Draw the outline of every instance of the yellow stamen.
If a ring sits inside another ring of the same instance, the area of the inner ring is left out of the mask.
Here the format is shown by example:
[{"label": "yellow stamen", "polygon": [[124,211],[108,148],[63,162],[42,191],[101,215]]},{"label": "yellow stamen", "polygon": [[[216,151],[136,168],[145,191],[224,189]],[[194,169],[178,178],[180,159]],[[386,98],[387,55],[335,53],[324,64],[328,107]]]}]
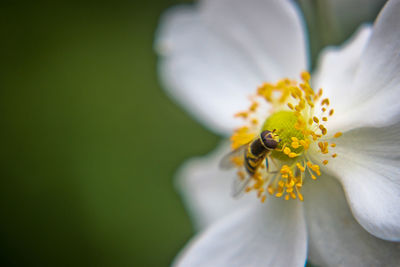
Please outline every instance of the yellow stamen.
[{"label": "yellow stamen", "polygon": [[342,136],[342,133],[340,132],[338,132],[334,134],[334,138],[338,138],[338,137]]},{"label": "yellow stamen", "polygon": [[[338,154],[329,152],[330,148],[336,147],[336,143],[329,143],[324,139],[328,132],[325,123],[334,113],[334,109],[329,108],[331,101],[327,98],[322,98],[323,92],[321,87],[316,94],[310,85],[311,75],[307,72],[302,72],[300,82],[289,79],[283,79],[275,83],[265,83],[257,88],[257,94],[251,97],[251,104],[247,110],[237,113],[236,117],[246,120],[246,126],[236,129],[231,138],[232,149],[237,149],[246,145],[252,144],[260,137],[260,133],[266,130],[271,131],[278,144],[277,148],[265,153],[269,167],[268,172],[265,163],[265,158],[252,155],[250,150],[239,150],[249,154],[247,158],[243,157],[232,158],[233,164],[239,168],[238,175],[242,181],[250,177],[250,183],[245,187],[246,192],[254,191],[259,199],[264,203],[267,194],[277,197],[282,197],[286,200],[293,199],[304,200],[303,196],[300,191],[306,179],[316,180],[317,176],[321,176],[321,169],[319,165],[313,163],[309,160],[312,153],[316,153],[314,149],[310,149],[313,142],[317,145],[320,155],[330,153],[332,158],[336,158]],[[267,109],[260,109],[266,101],[272,113],[267,117],[262,117],[261,111]],[[315,110],[318,105],[323,113],[317,117]],[[342,135],[339,131],[333,136],[336,138]],[[324,159],[321,164],[328,165],[328,160]],[[256,172],[245,171],[249,168],[254,169]]]}]

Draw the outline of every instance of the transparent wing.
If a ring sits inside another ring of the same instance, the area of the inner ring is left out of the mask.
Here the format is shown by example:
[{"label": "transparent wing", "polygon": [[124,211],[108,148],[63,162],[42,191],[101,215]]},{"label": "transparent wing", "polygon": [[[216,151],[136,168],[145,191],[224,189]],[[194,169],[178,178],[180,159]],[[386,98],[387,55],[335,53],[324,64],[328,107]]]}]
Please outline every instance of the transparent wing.
[{"label": "transparent wing", "polygon": [[249,184],[252,178],[250,175],[246,174],[246,177],[243,179],[238,178],[240,177],[235,177],[232,187],[232,196],[236,198],[240,197],[245,191],[246,188]]},{"label": "transparent wing", "polygon": [[221,160],[219,165],[221,169],[223,169],[227,170],[238,166],[235,164],[236,160],[244,160],[244,157],[248,144],[245,144],[225,155]]},{"label": "transparent wing", "polygon": [[[228,170],[238,166],[237,163],[239,160],[244,161],[245,154],[249,143],[247,143],[232,151],[223,157],[220,162],[220,168]],[[232,186],[232,196],[236,198],[242,195],[242,194],[251,180],[251,176],[247,173],[245,172],[246,177],[245,175],[244,180],[239,177],[235,177]]]}]

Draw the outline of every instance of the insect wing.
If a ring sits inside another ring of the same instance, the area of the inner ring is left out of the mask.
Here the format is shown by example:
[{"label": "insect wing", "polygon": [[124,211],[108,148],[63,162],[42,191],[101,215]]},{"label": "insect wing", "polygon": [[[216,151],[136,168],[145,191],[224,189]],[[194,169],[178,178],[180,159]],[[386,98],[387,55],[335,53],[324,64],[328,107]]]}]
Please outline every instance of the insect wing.
[{"label": "insect wing", "polygon": [[235,177],[232,188],[232,196],[236,198],[242,195],[242,193],[243,193],[250,182],[252,178],[250,175],[248,175],[243,179],[238,178],[240,177]]},{"label": "insect wing", "polygon": [[237,166],[235,164],[233,160],[235,158],[244,159],[244,155],[246,151],[248,144],[245,144],[225,155],[221,160],[219,165],[221,169],[223,169],[227,170]]}]

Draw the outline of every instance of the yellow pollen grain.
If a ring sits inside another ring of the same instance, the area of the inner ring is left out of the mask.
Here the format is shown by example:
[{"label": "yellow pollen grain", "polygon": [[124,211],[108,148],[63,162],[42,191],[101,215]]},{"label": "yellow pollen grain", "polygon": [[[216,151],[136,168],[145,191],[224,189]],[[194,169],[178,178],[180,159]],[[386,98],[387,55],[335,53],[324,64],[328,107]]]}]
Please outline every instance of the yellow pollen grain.
[{"label": "yellow pollen grain", "polygon": [[305,71],[304,70],[301,74],[301,77],[303,81],[307,82],[309,81],[311,77],[309,72]]},{"label": "yellow pollen grain", "polygon": [[298,138],[296,137],[291,137],[291,140],[294,142],[299,142]]},{"label": "yellow pollen grain", "polygon": [[315,180],[317,179],[315,175],[311,175],[311,177],[314,181]]},{"label": "yellow pollen grain", "polygon": [[322,120],[326,122],[328,120],[327,117],[323,117]]},{"label": "yellow pollen grain", "polygon": [[255,189],[259,189],[262,185],[263,184],[258,182],[254,184],[253,187]]},{"label": "yellow pollen grain", "polygon": [[294,108],[294,107],[292,103],[288,103],[287,105],[292,111]]},{"label": "yellow pollen grain", "polygon": [[327,134],[327,130],[323,125],[319,125],[319,128],[324,136],[325,135]]},{"label": "yellow pollen grain", "polygon": [[300,146],[298,142],[293,142],[292,141],[291,146],[295,149],[299,148],[299,146]]},{"label": "yellow pollen grain", "polygon": [[275,191],[273,187],[269,186],[267,189],[268,193],[271,195],[273,195]]},{"label": "yellow pollen grain", "polygon": [[232,149],[236,149],[241,146],[248,143],[254,139],[255,135],[254,133],[250,133],[248,127],[242,127],[238,129],[237,129],[231,137],[230,139],[232,143],[231,142]]},{"label": "yellow pollen grain", "polygon": [[333,148],[337,146],[335,145],[337,144],[333,143],[329,145]]},{"label": "yellow pollen grain", "polygon": [[314,121],[310,118],[308,121],[308,123],[310,126],[313,122]]},{"label": "yellow pollen grain", "polygon": [[247,118],[249,114],[248,113],[247,111],[241,111],[243,112],[239,112],[234,115],[236,117]]},{"label": "yellow pollen grain", "polygon": [[245,178],[245,173],[242,171],[238,171],[237,174],[239,177],[239,179],[243,181]]},{"label": "yellow pollen grain", "polygon": [[328,160],[324,160],[323,163],[325,165],[329,164],[328,163]]},{"label": "yellow pollen grain", "polygon": [[322,143],[324,142],[318,142],[318,146],[320,149],[320,150],[323,154],[327,154],[329,152],[328,149],[328,143],[326,142]]},{"label": "yellow pollen grain", "polygon": [[330,99],[326,98],[321,101],[321,105],[327,105],[327,107],[330,103],[329,104],[329,100]]},{"label": "yellow pollen grain", "polygon": [[317,173],[318,177],[321,173],[320,172],[320,167],[317,165],[312,165],[311,169],[316,173]]},{"label": "yellow pollen grain", "polygon": [[334,138],[338,138],[338,137],[342,136],[342,132],[338,132],[334,134]]},{"label": "yellow pollen grain", "polygon": [[331,109],[329,112],[329,116],[332,116],[334,113],[334,109]]},{"label": "yellow pollen grain", "polygon": [[266,195],[263,195],[262,199],[261,197],[261,202],[264,203],[266,199]]},{"label": "yellow pollen grain", "polygon": [[300,163],[296,163],[296,165],[301,172],[304,172],[305,170],[305,169]]},{"label": "yellow pollen grain", "polygon": [[284,154],[288,155],[292,152],[291,151],[289,147],[285,147],[283,151],[284,153]]},{"label": "yellow pollen grain", "polygon": [[318,118],[314,116],[313,119],[314,122],[318,124],[319,123],[319,119]]},{"label": "yellow pollen grain", "polygon": [[258,120],[254,118],[254,119],[251,120],[251,123],[254,125],[256,125],[260,122]]},{"label": "yellow pollen grain", "polygon": [[332,153],[332,158],[336,158],[337,156],[337,154],[335,152],[333,155]]},{"label": "yellow pollen grain", "polygon": [[259,105],[259,103],[257,102],[253,102],[249,109],[250,111],[255,112],[257,109]]},{"label": "yellow pollen grain", "polygon": [[320,109],[324,112],[326,111],[326,108],[322,107],[324,108]]},{"label": "yellow pollen grain", "polygon": [[308,149],[310,142],[308,139],[306,140],[301,140],[299,141],[300,143],[304,148],[304,149]]}]

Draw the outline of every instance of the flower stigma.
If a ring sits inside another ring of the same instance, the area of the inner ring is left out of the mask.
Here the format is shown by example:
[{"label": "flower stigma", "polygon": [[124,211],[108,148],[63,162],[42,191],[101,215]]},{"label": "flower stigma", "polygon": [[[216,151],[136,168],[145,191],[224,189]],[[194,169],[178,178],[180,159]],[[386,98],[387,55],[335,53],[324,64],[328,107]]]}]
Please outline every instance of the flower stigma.
[{"label": "flower stigma", "polygon": [[[235,130],[231,138],[231,146],[233,150],[248,145],[265,131],[270,131],[274,139],[279,141],[277,148],[267,152],[265,156],[266,160],[256,166],[254,173],[246,173],[246,157],[236,156],[231,158],[232,163],[238,168],[239,179],[243,180],[250,174],[250,181],[245,188],[245,192],[255,191],[262,202],[266,200],[267,195],[282,197],[287,200],[292,199],[304,200],[301,189],[306,179],[316,180],[321,174],[321,165],[327,165],[330,159],[337,157],[337,153],[331,153],[337,145],[330,141],[341,136],[340,132],[333,134],[329,133],[325,125],[328,120],[334,113],[334,109],[330,108],[330,102],[328,98],[322,98],[323,90],[319,89],[316,93],[310,86],[310,74],[306,72],[301,72],[301,82],[285,78],[274,84],[270,83],[265,83],[258,87],[256,94],[250,97],[251,104],[247,111],[238,112],[235,116],[244,119],[245,125]],[[319,160],[318,164],[313,163],[311,158]]]}]

